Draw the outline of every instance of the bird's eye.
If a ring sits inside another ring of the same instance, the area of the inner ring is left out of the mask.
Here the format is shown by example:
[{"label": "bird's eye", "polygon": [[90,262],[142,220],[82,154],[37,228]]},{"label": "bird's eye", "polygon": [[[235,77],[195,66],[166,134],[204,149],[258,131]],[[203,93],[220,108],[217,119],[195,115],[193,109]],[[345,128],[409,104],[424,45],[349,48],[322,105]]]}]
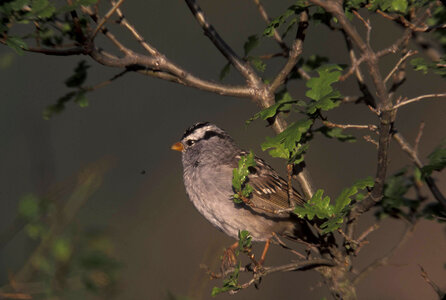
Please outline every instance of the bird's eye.
[{"label": "bird's eye", "polygon": [[195,142],[195,140],[189,140],[185,143],[189,146],[190,146],[194,144]]}]

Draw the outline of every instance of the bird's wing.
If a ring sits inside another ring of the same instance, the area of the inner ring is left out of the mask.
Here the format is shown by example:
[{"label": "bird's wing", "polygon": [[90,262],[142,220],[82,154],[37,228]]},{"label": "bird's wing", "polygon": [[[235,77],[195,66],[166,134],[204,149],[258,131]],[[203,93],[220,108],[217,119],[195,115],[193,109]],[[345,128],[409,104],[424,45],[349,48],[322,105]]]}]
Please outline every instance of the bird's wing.
[{"label": "bird's wing", "polygon": [[[249,199],[250,205],[253,209],[259,212],[269,212],[289,208],[288,189],[288,185],[286,181],[278,175],[276,171],[269,166],[266,162],[259,158],[255,157],[256,166],[251,169],[251,173],[248,177],[248,183],[253,187],[253,191]],[[292,200],[293,205],[303,205],[305,202],[302,196],[293,188],[291,202]],[[241,155],[248,154],[243,152]],[[239,157],[236,157],[238,162]]]}]

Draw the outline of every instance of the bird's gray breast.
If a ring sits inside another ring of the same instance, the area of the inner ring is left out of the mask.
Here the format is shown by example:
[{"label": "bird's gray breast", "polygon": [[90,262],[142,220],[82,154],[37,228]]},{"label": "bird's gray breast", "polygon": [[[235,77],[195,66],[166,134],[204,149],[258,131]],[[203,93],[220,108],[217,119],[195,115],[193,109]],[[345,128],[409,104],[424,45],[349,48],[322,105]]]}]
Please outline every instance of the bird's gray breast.
[{"label": "bird's gray breast", "polygon": [[215,226],[230,236],[237,238],[239,230],[249,230],[254,240],[265,240],[270,233],[268,228],[272,228],[275,222],[266,219],[256,214],[242,205],[236,205],[232,199],[233,192],[232,187],[232,168],[227,165],[215,165],[205,166],[199,163],[197,167],[192,164],[184,168],[184,181],[187,193],[191,201],[200,213]]}]

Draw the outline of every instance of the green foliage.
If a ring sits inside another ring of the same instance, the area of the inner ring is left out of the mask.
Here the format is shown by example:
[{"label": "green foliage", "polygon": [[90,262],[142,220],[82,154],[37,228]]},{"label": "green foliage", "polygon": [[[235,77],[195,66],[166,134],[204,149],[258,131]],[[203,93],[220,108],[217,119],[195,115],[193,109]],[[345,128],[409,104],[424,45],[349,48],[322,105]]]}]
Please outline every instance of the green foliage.
[{"label": "green foliage", "polygon": [[[223,287],[213,287],[211,294],[213,297],[221,293],[229,291],[235,291],[240,289],[241,287],[238,282],[239,272],[241,264],[240,261],[236,266],[233,272],[229,274],[223,281]],[[243,230],[238,232],[238,247],[235,252],[236,257],[243,252],[250,252],[252,245],[252,238],[250,232],[246,231],[247,230]]]},{"label": "green foliage", "polygon": [[443,207],[443,206],[436,202],[426,204],[419,212],[419,208],[425,199],[416,193],[417,197],[413,199],[408,196],[412,189],[418,190],[422,183],[422,171],[416,168],[411,171],[407,169],[403,169],[389,177],[386,181],[384,189],[384,198],[378,203],[379,209],[375,215],[379,218],[389,217],[398,218],[404,218],[408,220],[413,220],[413,218],[423,218],[431,220],[435,219],[440,222],[446,217],[446,212]]},{"label": "green foliage", "polygon": [[243,252],[247,249],[251,249],[252,247],[252,238],[250,232],[245,230],[241,230],[243,231],[239,231],[238,236],[239,239],[238,244],[238,248],[236,254],[237,255],[239,254],[237,253]]},{"label": "green foliage", "polygon": [[285,90],[280,93],[276,95],[276,103],[265,109],[255,114],[253,117],[246,121],[247,126],[253,121],[259,119],[266,120],[274,118],[278,113],[283,112],[288,112],[292,109],[292,104],[296,103],[300,105],[305,104],[301,101],[296,100],[292,99],[290,94]]},{"label": "green foliage", "polygon": [[240,266],[240,262],[235,268],[234,272],[230,273],[228,277],[223,280],[223,287],[219,288],[220,287],[213,287],[211,294],[213,298],[214,297],[219,294],[222,293],[233,290],[239,290],[241,287],[238,282],[239,273],[241,265]]},{"label": "green foliage", "polygon": [[423,167],[421,171],[423,177],[430,176],[434,170],[439,172],[443,170],[443,169],[446,165],[446,139],[444,139],[436,149],[428,156],[429,162],[428,164]]},{"label": "green foliage", "polygon": [[259,37],[256,35],[252,35],[250,36],[249,36],[247,41],[245,42],[244,47],[244,56],[247,56],[253,49],[259,45]]},{"label": "green foliage", "polygon": [[242,203],[244,198],[249,198],[253,190],[252,186],[247,183],[248,179],[248,175],[251,173],[249,169],[255,167],[256,165],[254,158],[254,154],[251,152],[247,155],[241,157],[238,163],[238,167],[233,170],[233,174],[232,183],[235,193],[233,196],[233,201],[236,203]]},{"label": "green foliage", "polygon": [[18,54],[23,56],[24,50],[28,49],[28,47],[25,41],[22,39],[18,37],[10,36],[8,36],[6,40],[6,44]]},{"label": "green foliage", "polygon": [[406,13],[408,8],[408,1],[406,0],[371,0],[369,1],[371,5],[368,9],[374,11],[378,9],[382,10],[383,11],[399,13]]},{"label": "green foliage", "polygon": [[335,138],[342,142],[355,142],[356,140],[357,139],[353,136],[348,134],[344,134],[342,128],[331,128],[326,126],[323,126],[317,130],[319,131],[327,137],[331,138]]},{"label": "green foliage", "polygon": [[310,88],[306,93],[306,96],[312,99],[312,101],[308,106],[306,111],[310,114],[314,114],[318,110],[322,110],[327,111],[339,106],[340,102],[335,100],[338,100],[341,96],[340,92],[333,89],[332,84],[338,81],[341,74],[342,67],[335,65],[326,65],[316,69],[320,77],[314,77],[307,81],[306,86]]},{"label": "green foliage", "polygon": [[433,62],[426,62],[424,58],[420,57],[418,58],[412,59],[410,62],[414,69],[414,70],[423,72],[423,74],[427,74],[429,70],[430,71],[441,76],[442,77],[446,77],[446,57],[442,57],[439,61]]},{"label": "green foliage", "polygon": [[[303,11],[307,6],[306,2],[302,0],[299,0],[285,10],[285,12],[280,15],[272,20],[268,25],[263,32],[264,37],[265,36],[272,37],[274,33],[274,29],[278,29],[281,26],[286,23],[289,18],[294,15],[296,15]],[[296,23],[296,19],[294,18],[293,18],[290,23],[292,24]],[[288,32],[290,28],[286,28],[288,29],[284,32]]]},{"label": "green foliage", "polygon": [[344,218],[348,212],[350,203],[354,200],[359,201],[358,198],[352,198],[356,195],[360,195],[358,192],[367,188],[371,188],[374,184],[373,179],[370,177],[356,182],[353,186],[344,189],[336,199],[334,205],[330,203],[330,197],[328,196],[323,197],[324,190],[320,189],[315,193],[311,199],[302,206],[296,206],[293,212],[301,218],[306,218],[311,221],[315,217],[321,220],[326,220],[320,227],[323,234],[335,231],[342,225]]},{"label": "green foliage", "polygon": [[282,158],[287,159],[289,163],[297,164],[303,161],[303,156],[304,152],[308,149],[308,145],[301,144],[302,135],[307,132],[310,128],[313,123],[313,121],[309,119],[302,119],[304,120],[297,121],[289,125],[287,129],[282,132],[274,137],[267,137],[265,142],[261,146],[263,151],[270,149],[269,154],[274,157]]},{"label": "green foliage", "polygon": [[79,62],[74,71],[74,74],[69,77],[65,82],[66,86],[71,88],[75,88],[75,90],[69,92],[63,96],[58,99],[56,103],[48,106],[46,108],[43,112],[43,119],[49,120],[53,116],[61,112],[65,109],[66,104],[72,100],[80,106],[78,107],[84,108],[90,105],[86,96],[87,89],[82,86],[85,81],[87,77],[87,71],[89,67],[86,62],[83,60]]},{"label": "green foliage", "polygon": [[33,220],[37,219],[40,215],[41,214],[40,209],[39,199],[34,195],[33,194],[29,194],[24,196],[20,199],[19,204],[18,210],[19,216],[27,220]]}]

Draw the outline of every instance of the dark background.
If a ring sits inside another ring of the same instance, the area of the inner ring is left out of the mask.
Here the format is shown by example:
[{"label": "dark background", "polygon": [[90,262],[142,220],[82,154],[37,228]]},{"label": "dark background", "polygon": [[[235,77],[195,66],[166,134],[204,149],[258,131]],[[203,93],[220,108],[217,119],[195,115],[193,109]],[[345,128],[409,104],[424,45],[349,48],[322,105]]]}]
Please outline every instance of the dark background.
[{"label": "dark background", "polygon": [[[84,109],[70,103],[64,112],[47,121],[42,118],[42,110],[68,91],[63,82],[68,78],[79,60],[86,59],[91,66],[87,83],[96,84],[120,71],[97,65],[87,57],[55,57],[33,54],[18,57],[5,47],[0,47],[2,62],[12,58],[12,63],[3,63],[0,72],[0,140],[0,229],[6,228],[14,220],[19,199],[26,193],[44,193],[49,187],[72,176],[86,165],[106,157],[112,157],[117,161],[104,178],[103,184],[78,213],[77,220],[84,228],[104,228],[115,243],[117,256],[122,263],[118,299],[167,299],[169,293],[194,299],[209,299],[212,286],[221,285],[221,281],[210,281],[199,265],[203,263],[214,269],[218,267],[222,249],[235,242],[210,225],[194,208],[187,198],[183,187],[180,154],[169,150],[171,144],[179,140],[185,128],[198,121],[210,121],[226,129],[243,148],[250,149],[268,161],[284,175],[284,162],[268,157],[259,147],[265,136],[275,134],[259,120],[246,128],[243,122],[259,110],[251,100],[225,97],[135,74],[129,74],[106,87],[87,95],[91,105]],[[173,61],[201,77],[217,80],[219,72],[226,62],[202,32],[182,1],[127,1],[122,7],[127,17],[147,40]],[[390,265],[376,270],[358,286],[359,299],[436,299],[436,295],[419,274],[419,264],[424,267],[432,279],[445,289],[446,242],[444,226],[422,220],[407,244],[394,255]],[[358,137],[358,143],[346,144],[318,137],[312,142],[306,161],[316,186],[333,197],[356,180],[375,173],[376,148],[362,140],[360,131],[350,131]],[[230,45],[241,54],[246,36],[262,32],[265,26],[252,1],[203,1],[199,2],[210,20]],[[234,296],[220,295],[218,299],[319,299],[330,296],[327,288],[319,286],[320,276],[312,271],[274,274],[265,278],[258,291],[252,287]],[[427,122],[420,146],[421,157],[425,158],[444,136],[446,104],[443,100],[425,100],[400,109],[395,125],[412,143],[421,120]],[[305,43],[304,58],[314,54],[329,56],[335,63],[348,63],[344,42],[320,25],[309,29]],[[400,221],[384,220],[380,229],[369,236],[371,244],[364,247],[357,259],[358,270],[391,248],[402,234],[404,226]],[[22,232],[0,251],[0,282],[7,282],[8,273],[18,269],[34,246]],[[400,91],[404,96],[411,97],[427,93],[444,92],[444,82],[438,77],[409,72],[408,81]],[[330,120],[339,123],[366,124],[378,121],[364,105],[347,104],[330,114]],[[372,44],[376,50],[388,46],[402,33],[399,29],[373,16]],[[397,145],[392,144],[390,174],[410,162]],[[274,246],[267,259],[267,264],[281,264],[295,257]],[[291,2],[276,4],[272,1],[264,1],[271,16],[279,14]],[[295,97],[304,97],[305,84],[297,81],[291,87]],[[285,62],[278,60],[269,65],[264,77],[269,78]],[[385,75],[399,58],[391,56],[383,60],[382,69]],[[346,95],[357,95],[355,83],[351,80],[340,91]],[[279,50],[272,41],[266,40],[258,53]],[[128,45],[137,45],[124,31],[112,26]],[[373,215],[361,219],[360,228],[365,229],[373,223]],[[435,174],[440,188],[445,193],[445,174]],[[226,82],[241,83],[241,78],[232,70]],[[255,246],[256,251],[261,251],[261,244]]]}]

